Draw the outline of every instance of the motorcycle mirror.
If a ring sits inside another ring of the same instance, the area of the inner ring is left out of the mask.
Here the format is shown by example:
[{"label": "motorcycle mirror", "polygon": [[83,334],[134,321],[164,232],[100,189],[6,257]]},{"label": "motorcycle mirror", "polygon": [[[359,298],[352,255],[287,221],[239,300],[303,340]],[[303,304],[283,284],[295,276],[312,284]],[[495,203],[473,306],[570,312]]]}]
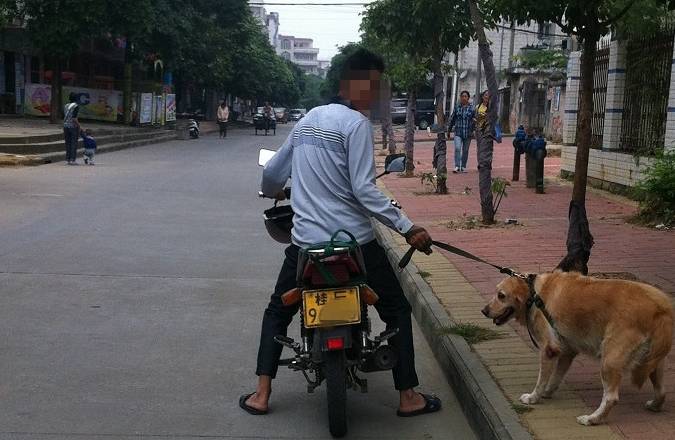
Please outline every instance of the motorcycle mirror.
[{"label": "motorcycle mirror", "polygon": [[266,149],[262,148],[264,149],[260,149],[259,154],[258,165],[264,167],[269,161],[276,153],[276,151]]},{"label": "motorcycle mirror", "polygon": [[385,172],[388,173],[404,172],[406,168],[406,161],[407,159],[405,153],[396,154],[388,155],[385,160]]}]

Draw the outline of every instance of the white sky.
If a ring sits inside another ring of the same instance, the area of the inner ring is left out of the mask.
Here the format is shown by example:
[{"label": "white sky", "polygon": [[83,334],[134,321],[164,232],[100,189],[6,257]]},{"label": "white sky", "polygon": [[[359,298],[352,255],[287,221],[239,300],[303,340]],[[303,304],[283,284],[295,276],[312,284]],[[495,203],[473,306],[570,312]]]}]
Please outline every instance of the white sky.
[{"label": "white sky", "polygon": [[352,5],[346,6],[308,6],[274,5],[268,3],[356,3],[369,1],[351,0],[265,0],[265,8],[267,12],[279,12],[280,34],[298,37],[313,38],[315,47],[320,49],[317,59],[330,60],[337,52],[337,46],[342,46],[349,42],[355,42],[360,40],[359,28],[361,20],[359,13],[363,11],[365,7]]}]

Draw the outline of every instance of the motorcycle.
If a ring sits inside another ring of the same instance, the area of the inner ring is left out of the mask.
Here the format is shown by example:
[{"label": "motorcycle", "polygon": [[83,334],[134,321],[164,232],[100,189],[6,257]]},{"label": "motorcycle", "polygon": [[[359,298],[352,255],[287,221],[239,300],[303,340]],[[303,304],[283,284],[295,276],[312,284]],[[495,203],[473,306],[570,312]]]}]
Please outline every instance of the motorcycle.
[{"label": "motorcycle", "polygon": [[[367,379],[360,377],[359,372],[366,373],[390,370],[397,364],[397,353],[385,342],[398,333],[398,328],[386,330],[371,339],[371,322],[368,315],[369,307],[378,302],[378,295],[366,284],[366,271],[362,253],[353,235],[346,230],[336,231],[328,243],[322,243],[300,251],[297,276],[297,287],[283,294],[281,298],[284,305],[288,306],[299,303],[300,315],[300,341],[281,335],[276,336],[274,341],[295,352],[292,357],[280,360],[280,364],[302,373],[307,382],[307,393],[313,393],[325,380],[329,430],[333,437],[343,437],[347,431],[347,389],[359,390],[365,394],[368,389]],[[274,207],[265,211],[264,216],[266,228],[272,238],[283,243],[290,243],[293,213],[291,205],[278,205],[280,201],[275,201]],[[405,171],[405,154],[389,155],[385,161],[385,170],[378,177],[394,172]],[[264,166],[274,155],[274,151],[262,149],[259,156],[259,165]],[[291,197],[291,188],[285,188],[287,198]],[[392,200],[393,205],[400,208],[397,202]]]},{"label": "motorcycle", "polygon": [[199,138],[200,130],[200,125],[198,121],[194,119],[190,119],[188,122],[187,128],[190,138],[195,139]]}]

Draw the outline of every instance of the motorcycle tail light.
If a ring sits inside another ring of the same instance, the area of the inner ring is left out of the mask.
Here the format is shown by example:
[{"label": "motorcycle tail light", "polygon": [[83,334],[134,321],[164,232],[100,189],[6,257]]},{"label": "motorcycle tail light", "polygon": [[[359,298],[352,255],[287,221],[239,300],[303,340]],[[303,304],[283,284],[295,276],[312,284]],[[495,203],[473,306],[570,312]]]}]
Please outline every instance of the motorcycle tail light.
[{"label": "motorcycle tail light", "polygon": [[301,290],[298,288],[294,288],[282,294],[281,299],[283,305],[288,306],[296,303],[300,301],[301,297]]},{"label": "motorcycle tail light", "polygon": [[344,349],[344,338],[342,337],[333,337],[327,339],[326,342],[327,349],[330,351],[336,350],[340,350]]}]

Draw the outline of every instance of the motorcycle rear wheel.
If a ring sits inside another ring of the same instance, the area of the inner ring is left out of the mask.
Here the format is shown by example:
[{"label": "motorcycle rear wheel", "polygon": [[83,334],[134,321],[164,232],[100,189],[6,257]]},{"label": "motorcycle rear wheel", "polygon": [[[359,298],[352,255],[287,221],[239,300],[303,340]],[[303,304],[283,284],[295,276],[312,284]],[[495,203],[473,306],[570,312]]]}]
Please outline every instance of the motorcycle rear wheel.
[{"label": "motorcycle rear wheel", "polygon": [[324,353],[324,369],[326,381],[329,425],[329,430],[332,436],[338,438],[345,436],[347,432],[347,425],[346,402],[347,394],[346,371],[346,361],[344,351],[330,351]]}]

